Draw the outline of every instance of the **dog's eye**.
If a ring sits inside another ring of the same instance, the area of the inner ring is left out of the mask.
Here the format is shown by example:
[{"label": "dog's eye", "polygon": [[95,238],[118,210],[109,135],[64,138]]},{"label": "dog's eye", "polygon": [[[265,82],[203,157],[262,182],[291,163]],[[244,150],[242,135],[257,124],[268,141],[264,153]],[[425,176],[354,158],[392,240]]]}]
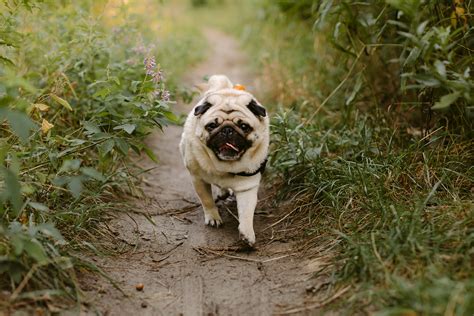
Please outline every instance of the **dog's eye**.
[{"label": "dog's eye", "polygon": [[242,131],[247,132],[248,132],[252,129],[251,128],[248,124],[244,123],[240,123],[239,126],[242,130]]},{"label": "dog's eye", "polygon": [[218,125],[217,123],[213,122],[209,123],[205,126],[205,128],[207,131],[211,131],[217,127]]}]

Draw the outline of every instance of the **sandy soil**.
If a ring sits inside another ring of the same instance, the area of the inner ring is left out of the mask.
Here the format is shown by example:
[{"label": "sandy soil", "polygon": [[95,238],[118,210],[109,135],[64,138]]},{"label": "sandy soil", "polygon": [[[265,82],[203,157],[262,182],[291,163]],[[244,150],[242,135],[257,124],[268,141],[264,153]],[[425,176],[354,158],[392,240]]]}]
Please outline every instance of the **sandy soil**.
[{"label": "sandy soil", "polygon": [[[156,167],[145,176],[143,188],[147,198],[136,202],[136,213],[119,213],[109,226],[117,234],[117,239],[127,243],[130,250],[119,256],[95,258],[97,265],[115,280],[126,296],[105,280],[91,276],[85,277],[81,282],[86,284],[86,296],[92,307],[87,312],[111,315],[264,315],[283,314],[296,307],[293,313],[313,315],[318,314],[316,310],[308,311],[304,307],[317,299],[307,289],[319,284],[312,276],[319,266],[318,262],[305,259],[296,252],[294,242],[284,242],[274,239],[270,225],[282,217],[274,210],[265,208],[264,203],[259,203],[255,220],[255,229],[257,237],[256,251],[248,251],[239,241],[235,205],[230,200],[220,204],[220,211],[224,221],[223,228],[213,228],[204,225],[203,213],[178,151],[181,127],[172,126],[165,128],[164,133],[158,131],[150,136],[148,143],[160,159],[158,166],[144,157],[140,163],[146,168]],[[247,61],[233,38],[215,30],[206,30],[205,35],[209,43],[209,54],[206,60],[191,70],[182,81],[188,86],[201,81],[205,75],[226,74],[236,83],[241,83],[258,96]],[[188,112],[193,105],[177,104],[177,112]],[[138,283],[145,285],[142,291],[135,290]]]}]

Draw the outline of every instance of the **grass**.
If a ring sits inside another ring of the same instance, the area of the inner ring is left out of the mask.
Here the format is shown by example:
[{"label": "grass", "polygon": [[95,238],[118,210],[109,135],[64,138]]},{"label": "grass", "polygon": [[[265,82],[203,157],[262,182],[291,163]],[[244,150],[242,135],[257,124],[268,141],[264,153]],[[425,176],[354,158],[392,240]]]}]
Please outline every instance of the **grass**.
[{"label": "grass", "polygon": [[[430,17],[449,16],[450,8],[426,6],[418,11],[407,11],[411,18],[403,21],[405,30],[423,38],[427,46],[417,46],[394,31],[384,31],[383,42],[371,42],[379,27],[389,30],[384,19],[390,19],[397,10],[412,10],[400,1],[390,1],[392,6],[376,1],[370,7],[343,1],[350,10],[334,4],[335,11],[329,11],[324,26],[315,0],[295,3],[282,1],[248,1],[236,3],[212,3],[201,10],[203,20],[240,37],[260,73],[259,80],[265,83],[263,102],[273,110],[271,163],[272,177],[267,178],[280,202],[292,201],[289,210],[291,215],[283,225],[300,226],[305,247],[324,257],[330,252],[333,256],[331,264],[322,273],[329,275],[335,287],[350,284],[352,289],[343,298],[324,308],[346,314],[373,313],[385,315],[469,315],[473,313],[474,208],[473,191],[474,183],[472,121],[468,111],[470,92],[463,94],[466,98],[443,104],[442,96],[454,92],[449,85],[426,87],[422,80],[445,81],[434,65],[440,65],[438,61],[458,56],[450,63],[450,85],[472,60],[471,51],[453,48],[452,43],[466,42],[473,28],[462,24],[463,16],[455,15],[456,24],[447,18],[420,31],[420,24]],[[438,40],[434,34],[450,23],[450,39],[444,43],[450,47],[438,52],[426,48]],[[375,24],[366,28],[356,25],[365,18],[378,15],[377,9],[384,10]],[[406,62],[407,54],[420,48],[425,52],[422,58]],[[468,79],[457,87],[463,91],[472,91],[472,80]],[[339,33],[347,36],[336,37],[332,27],[339,21]],[[441,105],[452,110],[436,112]],[[399,73],[412,71],[400,79]],[[428,10],[440,10],[431,15]],[[443,55],[451,50],[450,57]]]},{"label": "grass", "polygon": [[[472,231],[474,223],[472,193],[473,171],[471,162],[473,158],[472,141],[451,135],[443,129],[424,139],[413,139],[406,141],[406,135],[400,135],[387,126],[383,127],[361,116],[353,128],[334,126],[330,129],[321,124],[313,124],[309,127],[296,127],[298,118],[281,115],[274,124],[274,150],[272,156],[272,165],[285,181],[280,180],[281,199],[295,198],[300,201],[298,216],[307,217],[305,229],[309,236],[317,236],[329,243],[337,242],[335,281],[351,283],[354,287],[351,308],[362,313],[365,307],[360,303],[368,300],[381,309],[401,308],[427,314],[440,314],[448,305],[453,289],[458,287],[459,295],[455,304],[455,314],[463,315],[472,310],[472,297],[468,289],[472,286],[472,249],[474,241]],[[416,296],[421,299],[405,300]]]},{"label": "grass", "polygon": [[[1,304],[9,308],[30,302],[41,305],[51,296],[79,300],[74,268],[88,266],[74,252],[103,246],[95,238],[101,231],[102,210],[122,207],[114,201],[123,193],[138,193],[135,185],[136,173],[128,158],[130,150],[149,152],[141,142],[152,126],[167,124],[173,117],[165,100],[154,101],[152,94],[158,87],[186,97],[186,91],[180,91],[177,79],[205,50],[195,23],[217,26],[239,37],[247,49],[265,87],[261,100],[273,110],[271,168],[273,177],[266,178],[280,202],[291,201],[287,225],[301,227],[303,244],[313,253],[332,258],[331,264],[321,272],[331,277],[333,287],[351,285],[351,290],[323,310],[347,314],[414,315],[471,315],[474,310],[473,244],[474,240],[473,164],[474,152],[469,104],[472,99],[472,81],[464,67],[473,63],[468,47],[472,26],[463,20],[464,15],[435,3],[413,10],[406,1],[374,1],[371,6],[349,1],[331,2],[306,0],[297,2],[248,0],[239,2],[196,1],[193,10],[187,1],[175,1],[160,5],[146,1],[123,4],[84,1],[85,6],[21,1],[18,11],[14,8],[1,30],[10,36],[1,45],[2,64],[0,86],[3,121],[1,126],[3,186],[0,230],[1,288],[8,294]],[[165,86],[156,86],[144,73],[142,58],[154,55],[168,76]],[[455,7],[467,9],[471,1],[455,1]],[[442,17],[437,23],[422,25],[427,17]],[[51,129],[39,127],[43,119],[55,125]],[[393,20],[399,10],[404,12],[401,20]]]},{"label": "grass", "polygon": [[[172,98],[180,97],[177,81],[187,67],[201,58],[202,46],[199,33],[188,24],[177,24],[160,3],[141,1],[126,5],[120,1],[67,3],[32,1],[6,1],[1,4],[0,45],[0,139],[0,170],[0,310],[11,311],[27,305],[45,307],[53,298],[55,303],[65,306],[81,299],[76,276],[78,269],[98,270],[93,264],[84,259],[84,252],[109,253],[103,241],[114,237],[101,224],[111,212],[127,209],[126,196],[141,194],[137,185],[141,170],[133,164],[133,155],[146,152],[153,160],[157,159],[143,141],[153,128],[176,122],[168,92]],[[158,78],[158,71],[164,72],[164,78]]]}]

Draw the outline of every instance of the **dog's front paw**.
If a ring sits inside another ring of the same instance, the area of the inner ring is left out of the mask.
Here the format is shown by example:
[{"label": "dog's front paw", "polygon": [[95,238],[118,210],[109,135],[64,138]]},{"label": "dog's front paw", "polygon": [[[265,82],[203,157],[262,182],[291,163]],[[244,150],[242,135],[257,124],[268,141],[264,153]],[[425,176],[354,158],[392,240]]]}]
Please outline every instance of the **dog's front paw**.
[{"label": "dog's front paw", "polygon": [[218,226],[222,225],[222,220],[217,209],[213,210],[208,210],[204,211],[205,219],[205,224],[211,226],[220,227]]},{"label": "dog's front paw", "polygon": [[239,225],[239,231],[241,240],[242,240],[248,244],[248,245],[252,246],[255,244],[256,240],[255,233],[252,227],[250,227],[243,225]]}]

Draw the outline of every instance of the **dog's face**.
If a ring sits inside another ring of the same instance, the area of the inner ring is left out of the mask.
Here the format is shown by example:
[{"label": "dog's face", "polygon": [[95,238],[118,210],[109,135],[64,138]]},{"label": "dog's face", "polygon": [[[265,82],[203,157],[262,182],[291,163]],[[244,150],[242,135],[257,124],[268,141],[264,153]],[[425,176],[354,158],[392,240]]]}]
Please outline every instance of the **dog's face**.
[{"label": "dog's face", "polygon": [[230,89],[225,89],[208,95],[195,107],[194,114],[198,120],[196,128],[196,135],[220,161],[234,161],[238,160],[248,152],[258,148],[265,139],[263,134],[268,132],[266,121],[264,120],[266,113],[265,109],[248,93],[241,91]]}]

